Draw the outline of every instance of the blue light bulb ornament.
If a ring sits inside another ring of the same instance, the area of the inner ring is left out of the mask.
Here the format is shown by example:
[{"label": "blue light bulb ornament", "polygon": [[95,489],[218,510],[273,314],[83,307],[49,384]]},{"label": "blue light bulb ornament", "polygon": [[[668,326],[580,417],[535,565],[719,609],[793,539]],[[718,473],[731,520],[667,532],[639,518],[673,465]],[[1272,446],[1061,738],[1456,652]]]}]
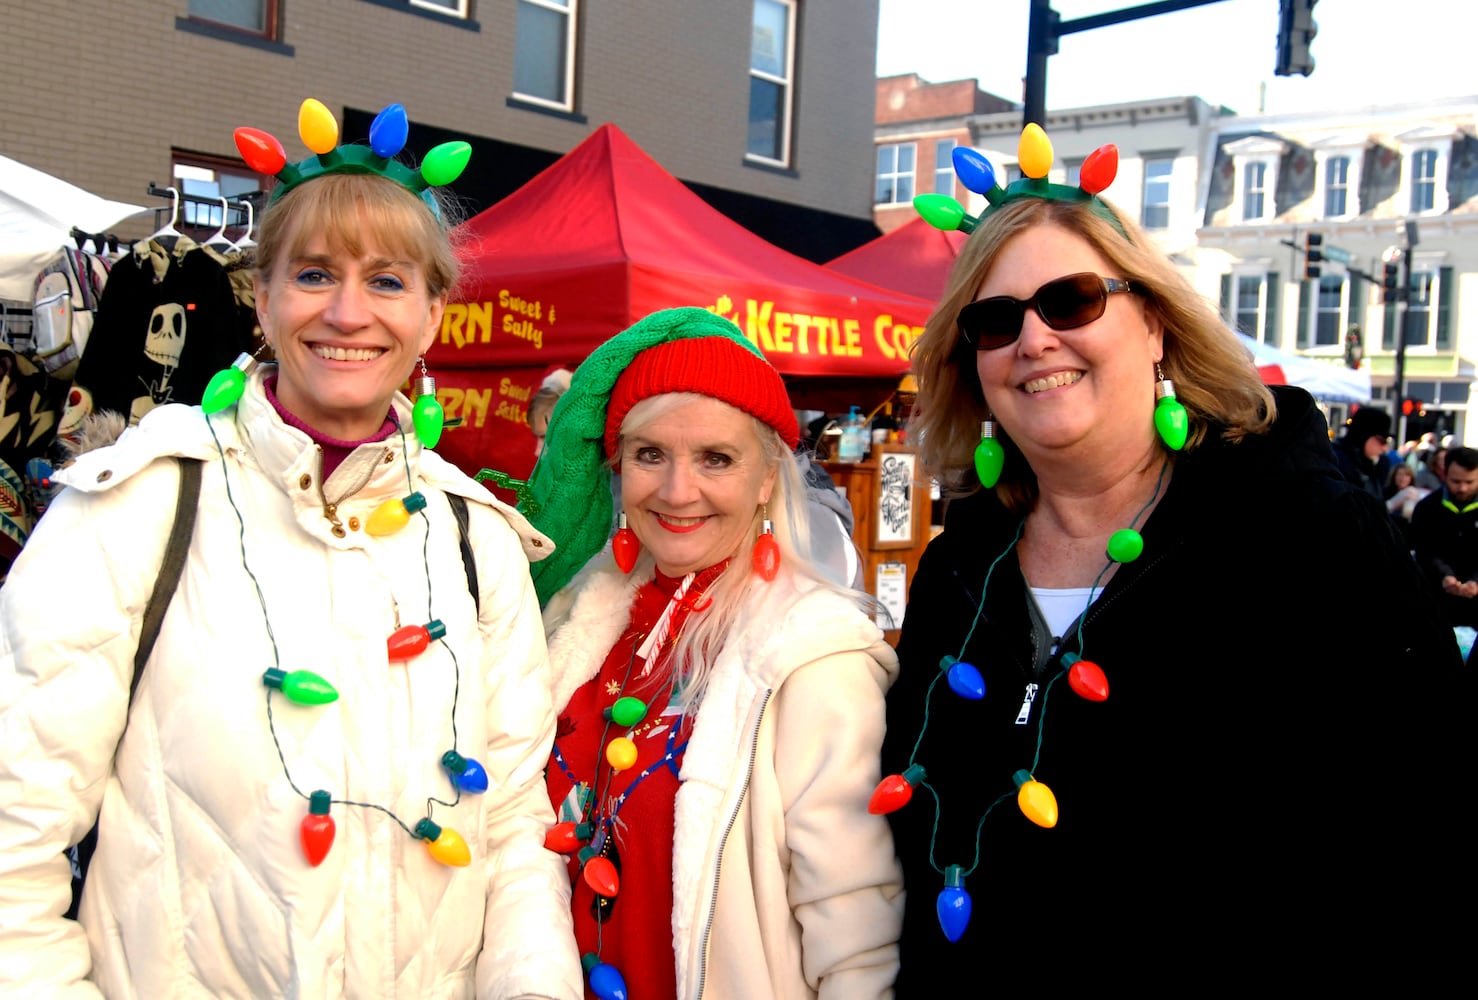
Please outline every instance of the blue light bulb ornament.
[{"label": "blue light bulb ornament", "polygon": [[244,391],[246,379],[257,363],[251,354],[243,352],[233,361],[232,365],[217,372],[210,380],[202,396],[200,407],[206,415],[210,415],[234,405],[241,397]]},{"label": "blue light bulb ornament", "polygon": [[957,177],[968,190],[986,197],[988,202],[995,203],[1006,194],[996,180],[993,169],[985,156],[972,148],[957,145],[952,154],[952,159]]},{"label": "blue light bulb ornament", "polygon": [[627,988],[623,977],[615,967],[600,961],[599,957],[593,953],[587,953],[582,956],[582,966],[589,980],[592,992],[602,1000],[628,1000]]},{"label": "blue light bulb ornament", "polygon": [[408,137],[408,120],[405,108],[400,103],[392,103],[379,112],[369,128],[369,141],[372,151],[377,155],[386,159],[394,157],[403,149]]},{"label": "blue light bulb ornament", "polygon": [[440,762],[448,771],[457,787],[462,791],[474,794],[485,793],[489,786],[489,779],[485,769],[478,761],[463,757],[455,749],[444,752]]},{"label": "blue light bulb ornament", "polygon": [[951,690],[961,697],[970,700],[982,700],[986,693],[986,687],[982,676],[975,666],[967,662],[961,661],[951,655],[945,655],[940,662],[940,669],[946,671],[947,681]]},{"label": "blue light bulb ornament", "polygon": [[945,888],[939,893],[936,903],[936,913],[941,927],[947,939],[952,942],[958,941],[963,935],[968,926],[972,910],[972,901],[968,892],[964,887],[964,877],[963,868],[958,865],[947,866],[945,874]]}]

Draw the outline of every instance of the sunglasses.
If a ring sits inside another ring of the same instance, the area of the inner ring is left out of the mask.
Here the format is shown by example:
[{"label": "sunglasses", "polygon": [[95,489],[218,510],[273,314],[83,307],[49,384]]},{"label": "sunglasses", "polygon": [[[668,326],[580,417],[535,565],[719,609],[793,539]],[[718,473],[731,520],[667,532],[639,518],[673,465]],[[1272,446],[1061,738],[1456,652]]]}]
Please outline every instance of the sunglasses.
[{"label": "sunglasses", "polygon": [[1027,309],[1033,308],[1047,326],[1058,331],[1075,329],[1093,322],[1105,313],[1108,294],[1141,291],[1129,281],[1102,277],[1089,271],[1056,278],[1040,286],[1033,295],[1024,300],[1006,296],[996,296],[969,303],[959,311],[957,323],[962,342],[977,351],[997,349],[1015,342],[1021,334]]}]

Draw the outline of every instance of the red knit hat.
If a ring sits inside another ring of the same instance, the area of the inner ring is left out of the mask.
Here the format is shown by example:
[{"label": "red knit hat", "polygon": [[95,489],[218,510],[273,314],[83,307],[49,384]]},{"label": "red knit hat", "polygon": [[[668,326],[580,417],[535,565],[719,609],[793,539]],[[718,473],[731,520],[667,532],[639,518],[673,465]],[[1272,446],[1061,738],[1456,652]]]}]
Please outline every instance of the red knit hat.
[{"label": "red knit hat", "polygon": [[753,416],[772,427],[791,450],[799,442],[799,428],[781,377],[768,362],[725,337],[682,338],[657,344],[637,354],[616,381],[610,393],[604,435],[606,455],[615,456],[621,425],[631,408],[644,399],[667,393],[691,392],[717,399]]}]

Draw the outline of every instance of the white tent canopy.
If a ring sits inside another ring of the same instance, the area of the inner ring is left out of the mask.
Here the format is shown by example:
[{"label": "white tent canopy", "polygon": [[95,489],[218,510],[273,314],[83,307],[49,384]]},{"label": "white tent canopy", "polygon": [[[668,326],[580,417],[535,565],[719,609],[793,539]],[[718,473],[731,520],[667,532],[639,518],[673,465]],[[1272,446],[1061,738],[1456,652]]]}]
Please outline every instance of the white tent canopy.
[{"label": "white tent canopy", "polygon": [[89,233],[102,233],[122,220],[146,211],[145,207],[101,198],[67,182],[4,156],[0,156],[0,298],[29,302],[35,276],[48,259],[60,248],[71,243],[71,230],[75,227]]},{"label": "white tent canopy", "polygon": [[1339,362],[1321,360],[1279,350],[1238,332],[1238,337],[1269,384],[1287,384],[1303,388],[1316,398],[1327,402],[1366,403],[1372,399],[1371,379],[1368,370],[1351,370]]}]

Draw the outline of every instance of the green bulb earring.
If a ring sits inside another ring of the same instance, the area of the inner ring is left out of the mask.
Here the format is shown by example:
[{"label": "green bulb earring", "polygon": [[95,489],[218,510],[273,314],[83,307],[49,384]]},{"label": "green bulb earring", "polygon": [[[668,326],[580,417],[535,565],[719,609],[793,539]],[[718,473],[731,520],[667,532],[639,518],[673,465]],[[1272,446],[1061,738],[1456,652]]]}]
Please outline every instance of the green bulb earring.
[{"label": "green bulb earring", "polygon": [[1004,449],[995,436],[994,424],[993,420],[983,420],[981,426],[981,439],[974,449],[974,460],[976,471],[982,485],[988,489],[994,487],[1000,478],[1005,456]]},{"label": "green bulb earring", "polygon": [[434,448],[440,439],[444,425],[444,411],[437,399],[435,379],[428,374],[423,357],[420,361],[421,374],[413,380],[413,394],[415,398],[413,410],[413,425],[417,436],[425,448]]},{"label": "green bulb earring", "polygon": [[1157,401],[1153,418],[1156,429],[1161,439],[1168,448],[1174,451],[1179,451],[1185,446],[1189,423],[1187,409],[1176,399],[1173,382],[1165,377],[1160,365],[1156,362],[1155,371],[1157,380],[1156,391]]}]

